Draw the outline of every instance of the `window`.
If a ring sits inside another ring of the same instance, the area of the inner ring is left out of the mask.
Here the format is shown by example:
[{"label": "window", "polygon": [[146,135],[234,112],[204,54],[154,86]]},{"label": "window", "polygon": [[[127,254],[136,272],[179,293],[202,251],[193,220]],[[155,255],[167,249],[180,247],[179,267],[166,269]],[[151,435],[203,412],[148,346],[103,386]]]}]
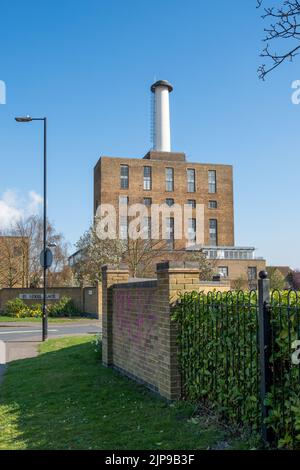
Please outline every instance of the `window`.
[{"label": "window", "polygon": [[166,204],[170,207],[174,205],[174,199],[170,198],[167,198],[166,200]]},{"label": "window", "polygon": [[216,193],[216,172],[215,170],[212,170],[208,171],[208,179],[209,193],[213,194]]},{"label": "window", "polygon": [[166,191],[170,192],[174,191],[174,169],[172,168],[166,168],[165,172],[166,180]]},{"label": "window", "polygon": [[129,201],[129,200],[128,196],[119,196],[119,205],[122,205],[127,206]]},{"label": "window", "polygon": [[217,209],[218,205],[217,206],[217,201],[211,200],[210,200],[208,205],[209,209]]},{"label": "window", "polygon": [[121,165],[120,168],[120,185],[121,189],[128,189],[129,185],[129,169],[128,165]]},{"label": "window", "polygon": [[224,278],[228,278],[229,272],[229,270],[227,266],[221,266],[217,269],[219,270],[219,274]]},{"label": "window", "polygon": [[151,238],[151,217],[144,217],[143,220],[143,231],[145,235],[143,238],[143,239],[147,239],[150,240]]},{"label": "window", "polygon": [[188,192],[195,192],[196,189],[195,184],[195,170],[193,169],[187,169],[187,183],[188,189],[187,187]]},{"label": "window", "polygon": [[255,267],[248,267],[248,280],[251,281],[256,281],[257,279],[257,268]]},{"label": "window", "polygon": [[190,199],[187,201],[187,205],[192,208],[196,208],[196,200],[192,199]]},{"label": "window", "polygon": [[174,249],[174,218],[172,217],[168,218],[166,218],[166,232],[167,246],[170,250]]},{"label": "window", "polygon": [[144,166],[144,172],[143,189],[146,190],[151,190],[152,188],[152,168],[149,166]]},{"label": "window", "polygon": [[194,218],[189,218],[188,221],[188,242],[191,244],[195,244],[196,242],[196,219]]},{"label": "window", "polygon": [[249,289],[252,290],[256,290],[257,288],[257,267],[248,267],[248,279]]},{"label": "window", "polygon": [[152,198],[144,198],[143,200],[143,204],[148,207],[150,207],[152,204]]},{"label": "window", "polygon": [[13,255],[14,257],[18,257],[22,256],[22,250],[20,246],[14,246],[13,251]]},{"label": "window", "polygon": [[120,219],[120,239],[123,240],[127,240],[128,238],[128,220],[127,216],[121,216]]},{"label": "window", "polygon": [[210,241],[210,245],[215,246],[217,246],[218,242],[217,244],[217,220],[215,219],[210,219],[209,222],[209,231]]}]

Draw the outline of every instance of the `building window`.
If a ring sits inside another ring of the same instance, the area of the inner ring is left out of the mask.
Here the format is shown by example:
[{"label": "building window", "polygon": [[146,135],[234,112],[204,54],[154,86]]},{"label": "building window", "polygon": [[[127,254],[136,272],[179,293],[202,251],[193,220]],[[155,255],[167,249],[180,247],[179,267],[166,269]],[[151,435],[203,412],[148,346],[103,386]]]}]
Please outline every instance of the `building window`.
[{"label": "building window", "polygon": [[152,204],[152,198],[143,198],[143,203],[146,207],[150,207]]},{"label": "building window", "polygon": [[248,267],[248,280],[251,281],[256,281],[257,279],[257,267]]},{"label": "building window", "polygon": [[208,204],[209,209],[217,209],[218,205],[217,206],[217,201],[211,200],[210,200]]},{"label": "building window", "polygon": [[121,165],[120,168],[120,185],[121,189],[128,189],[129,185],[129,169],[128,165]]},{"label": "building window", "polygon": [[188,240],[189,244],[194,245],[196,242],[196,219],[194,218],[189,218],[188,221]]},{"label": "building window", "polygon": [[190,199],[187,201],[187,205],[192,208],[196,208],[196,200],[192,199]]},{"label": "building window", "polygon": [[166,200],[166,204],[170,207],[174,205],[174,199],[170,198],[167,198]]},{"label": "building window", "polygon": [[194,192],[196,191],[195,178],[195,170],[193,169],[187,169],[187,188],[188,192]]},{"label": "building window", "polygon": [[170,192],[174,191],[174,169],[172,168],[166,168],[165,172],[166,180],[166,191]]},{"label": "building window", "polygon": [[174,218],[172,217],[168,218],[166,218],[166,232],[167,246],[170,250],[174,249]]},{"label": "building window", "polygon": [[228,278],[229,274],[229,270],[227,266],[222,266],[218,267],[219,272],[223,278]]},{"label": "building window", "polygon": [[14,257],[18,257],[22,256],[22,248],[18,246],[14,246],[13,251],[13,255]]},{"label": "building window", "polygon": [[127,206],[129,201],[129,200],[128,196],[119,196],[119,205]]},{"label": "building window", "polygon": [[149,166],[144,166],[144,172],[143,189],[146,190],[151,190],[152,188],[152,168]]},{"label": "building window", "polygon": [[120,239],[123,240],[127,240],[128,238],[128,217],[126,216],[121,216],[120,219]]},{"label": "building window", "polygon": [[216,172],[215,170],[212,170],[208,171],[208,179],[209,193],[213,194],[216,193]]},{"label": "building window", "polygon": [[210,219],[209,222],[209,229],[210,245],[215,246],[217,246],[218,242],[217,225],[217,220],[215,219]]},{"label": "building window", "polygon": [[248,267],[248,279],[249,289],[252,290],[256,290],[257,288],[257,267]]},{"label": "building window", "polygon": [[144,217],[143,220],[143,231],[145,235],[144,234],[143,239],[147,239],[150,240],[151,238],[151,217]]}]

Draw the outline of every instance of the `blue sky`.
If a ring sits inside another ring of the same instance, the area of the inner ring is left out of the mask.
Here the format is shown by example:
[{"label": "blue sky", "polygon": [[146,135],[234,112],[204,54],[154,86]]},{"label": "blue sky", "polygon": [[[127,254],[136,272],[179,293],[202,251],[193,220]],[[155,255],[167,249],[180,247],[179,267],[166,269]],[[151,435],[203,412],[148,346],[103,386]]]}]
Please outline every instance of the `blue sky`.
[{"label": "blue sky", "polygon": [[291,83],[300,78],[300,59],[281,67],[264,82],[258,80],[256,70],[261,61],[259,54],[262,45],[263,23],[255,6],[255,0],[232,1],[176,0],[59,0],[1,0],[0,77],[7,85],[7,105],[0,105],[0,212],[28,213],[39,205],[39,196],[42,192],[42,125],[38,123],[18,125],[13,119],[15,115],[47,116],[49,121],[49,217],[73,244],[92,221],[93,168],[100,155],[142,157],[150,147],[150,86],[154,79],[168,79],[174,86],[171,102],[172,150],[185,151],[190,161],[234,164],[234,175],[236,244],[257,246],[259,255],[267,258],[268,263],[289,265],[300,268],[300,254],[297,241],[300,230],[299,211],[299,147],[300,107],[291,103]]}]

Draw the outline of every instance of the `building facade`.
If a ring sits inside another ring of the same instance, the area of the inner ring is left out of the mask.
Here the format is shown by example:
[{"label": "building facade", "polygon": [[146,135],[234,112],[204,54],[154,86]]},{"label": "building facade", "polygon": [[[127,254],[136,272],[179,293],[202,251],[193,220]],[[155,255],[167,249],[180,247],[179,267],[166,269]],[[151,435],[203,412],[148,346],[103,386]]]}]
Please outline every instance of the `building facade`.
[{"label": "building facade", "polygon": [[[216,273],[225,278],[246,283],[252,287],[256,286],[259,271],[265,268],[265,260],[256,258],[254,247],[235,247],[234,229],[233,167],[229,165],[188,162],[184,153],[172,152],[170,147],[169,106],[169,95],[173,88],[167,81],[159,81],[152,85],[151,89],[155,97],[155,125],[154,148],[142,158],[101,157],[94,168],[94,213],[95,217],[99,207],[109,204],[115,208],[117,237],[123,239],[128,237],[128,229],[131,218],[122,214],[120,209],[125,206],[129,207],[135,204],[142,204],[150,209],[155,205],[167,207],[169,211],[164,221],[160,219],[160,234],[162,241],[159,255],[153,259],[153,270],[156,263],[162,261],[180,261],[193,252],[202,251],[213,264]],[[190,208],[188,219],[183,216],[180,222],[174,218],[172,207]],[[146,228],[149,238],[153,237],[152,212],[151,216],[146,218]],[[175,237],[177,223],[181,223],[181,237]],[[168,235],[164,237],[164,230]],[[199,206],[201,218],[198,211]]]},{"label": "building facade", "polygon": [[0,288],[26,287],[28,283],[28,275],[29,243],[27,237],[9,236],[0,236]]},{"label": "building facade", "polygon": [[180,240],[175,239],[170,250],[166,244],[164,253],[160,252],[153,262],[153,268],[156,262],[169,260],[173,261],[182,260],[193,250],[202,250],[213,263],[213,269],[223,277],[236,282],[240,281],[241,287],[248,283],[255,287],[259,272],[265,268],[265,260],[256,258],[254,247],[235,247],[234,242],[233,168],[229,165],[207,164],[187,162],[184,153],[162,152],[151,151],[142,159],[133,158],[101,157],[95,167],[94,172],[94,216],[101,204],[112,204],[115,208],[118,222],[116,227],[119,238],[127,230],[129,221],[125,219],[123,228],[119,212],[120,202],[125,200],[127,205],[138,204],[167,204],[171,209],[173,204],[192,206],[192,221],[196,221],[195,205],[202,205],[204,209],[204,240],[200,246],[196,244],[187,248],[185,236]]}]

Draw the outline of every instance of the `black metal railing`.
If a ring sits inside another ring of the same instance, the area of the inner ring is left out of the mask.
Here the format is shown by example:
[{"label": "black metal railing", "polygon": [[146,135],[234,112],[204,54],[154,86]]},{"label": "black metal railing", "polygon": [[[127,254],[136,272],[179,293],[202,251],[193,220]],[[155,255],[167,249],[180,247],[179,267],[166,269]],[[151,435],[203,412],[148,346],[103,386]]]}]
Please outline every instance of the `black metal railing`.
[{"label": "black metal railing", "polygon": [[197,400],[208,408],[217,412],[225,421],[261,434],[264,444],[289,448],[295,448],[300,445],[300,367],[297,362],[297,346],[296,341],[300,339],[300,301],[297,293],[293,291],[281,293],[277,291],[270,293],[269,281],[265,273],[261,273],[258,291],[244,292],[234,292],[186,293],[182,295],[174,310],[174,319],[179,325],[179,353],[182,382],[182,398]]}]

